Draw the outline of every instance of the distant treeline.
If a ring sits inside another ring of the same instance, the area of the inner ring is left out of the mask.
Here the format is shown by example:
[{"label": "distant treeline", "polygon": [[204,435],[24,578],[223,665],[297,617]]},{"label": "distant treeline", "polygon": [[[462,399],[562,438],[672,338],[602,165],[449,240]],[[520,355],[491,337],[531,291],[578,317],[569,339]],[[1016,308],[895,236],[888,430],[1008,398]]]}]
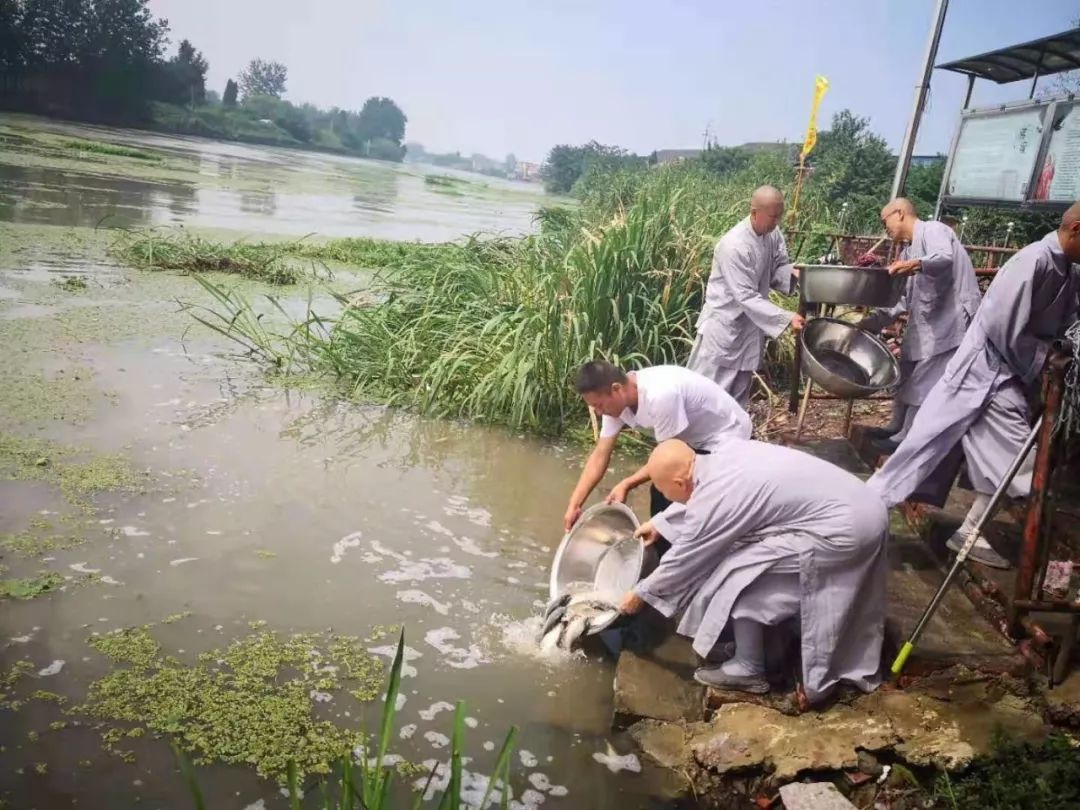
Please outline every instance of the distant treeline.
[{"label": "distant treeline", "polygon": [[187,40],[181,41],[174,57],[165,58],[169,27],[166,20],[156,18],[147,7],[148,0],[0,0],[0,108],[79,120],[150,127],[180,133],[273,144],[302,145],[396,161],[403,159],[406,116],[390,98],[370,97],[359,112],[293,104],[281,98],[286,88],[287,68],[279,63],[254,59],[236,81],[230,79],[220,94],[206,89],[207,59]]},{"label": "distant treeline", "polygon": [[[835,115],[828,130],[819,133],[817,144],[807,161],[810,172],[805,182],[804,195],[814,194],[831,222],[814,222],[814,226],[840,228],[850,232],[880,232],[878,213],[888,198],[897,161],[884,138],[870,130],[869,120],[844,109]],[[592,142],[579,146],[561,144],[551,149],[540,173],[549,192],[587,198],[595,186],[607,188],[618,182],[627,190],[638,187],[634,175],[652,170],[658,162],[659,154],[637,155],[619,147]],[[983,208],[948,212],[969,217],[965,239],[967,243],[1002,244],[1011,222],[1012,245],[1033,241],[1056,226],[1051,215]],[[710,145],[696,153],[680,154],[680,163],[701,166],[722,181],[751,170],[764,151],[788,161],[794,181],[798,145],[777,143],[771,151],[769,145],[755,144],[753,148]],[[912,165],[905,190],[925,219],[933,215],[942,179],[945,159],[929,165]]]}]

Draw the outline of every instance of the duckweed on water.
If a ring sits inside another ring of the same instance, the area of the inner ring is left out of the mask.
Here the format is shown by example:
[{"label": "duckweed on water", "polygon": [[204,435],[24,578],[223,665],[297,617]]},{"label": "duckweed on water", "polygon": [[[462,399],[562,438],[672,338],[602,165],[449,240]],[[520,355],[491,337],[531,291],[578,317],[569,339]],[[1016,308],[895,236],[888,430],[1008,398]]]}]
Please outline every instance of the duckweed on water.
[{"label": "duckweed on water", "polygon": [[64,577],[54,572],[41,572],[31,577],[0,580],[0,599],[7,598],[26,600],[34,598],[42,594],[56,589],[64,584]]},{"label": "duckweed on water", "polygon": [[56,535],[42,536],[28,531],[0,536],[0,550],[21,557],[40,557],[52,552],[74,548],[81,545],[85,542],[83,538],[71,535],[67,536]]},{"label": "duckweed on water", "polygon": [[40,481],[56,486],[70,503],[88,509],[90,497],[104,491],[135,491],[146,477],[135,472],[124,458],[118,455],[90,455],[84,451],[45,440],[0,433],[0,475],[13,480],[31,480]]},{"label": "duckweed on water", "polygon": [[144,626],[89,639],[89,643],[118,667],[91,685],[85,703],[73,711],[104,721],[103,741],[114,753],[118,742],[133,731],[174,735],[179,748],[194,755],[196,763],[252,764],[262,776],[284,777],[289,760],[295,760],[301,773],[329,773],[332,765],[363,741],[363,735],[315,717],[313,693],[347,689],[361,701],[378,697],[383,670],[381,661],[365,651],[356,638],[319,634],[280,635],[267,631],[256,632],[223,648],[202,654],[193,667],[166,655]]}]

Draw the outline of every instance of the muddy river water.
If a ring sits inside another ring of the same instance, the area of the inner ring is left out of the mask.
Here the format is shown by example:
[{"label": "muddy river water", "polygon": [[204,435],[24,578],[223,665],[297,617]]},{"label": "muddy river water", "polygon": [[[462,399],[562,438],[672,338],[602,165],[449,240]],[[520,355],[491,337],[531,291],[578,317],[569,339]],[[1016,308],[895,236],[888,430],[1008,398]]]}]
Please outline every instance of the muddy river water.
[{"label": "muddy river water", "polygon": [[[80,541],[27,559],[3,550],[5,578],[55,571],[66,578],[64,587],[26,600],[0,599],[0,673],[25,659],[33,666],[16,691],[48,690],[76,705],[111,665],[86,640],[120,628],[152,623],[163,652],[185,663],[259,627],[284,633],[328,630],[365,637],[377,626],[401,625],[409,647],[399,715],[392,752],[420,765],[443,758],[452,715],[444,706],[465,699],[470,719],[465,745],[469,773],[490,774],[497,748],[511,723],[522,728],[512,774],[515,798],[528,807],[645,807],[656,801],[665,777],[649,769],[622,771],[610,753],[631,750],[610,728],[612,665],[601,657],[555,662],[538,659],[533,638],[565,502],[583,450],[494,429],[434,420],[267,382],[260,371],[178,310],[177,299],[200,303],[205,295],[191,278],[142,272],[114,264],[100,225],[177,225],[235,238],[365,235],[396,239],[449,240],[480,230],[523,233],[544,197],[536,188],[472,177],[455,196],[430,190],[422,168],[0,116],[0,337],[7,355],[0,373],[0,433],[114,457],[140,476],[135,491],[101,491],[79,506],[45,474],[0,480],[0,536],[59,528]],[[181,807],[189,802],[167,742],[150,736],[130,740],[126,760],[104,750],[98,731],[46,701],[29,699],[0,711],[0,799],[12,807]],[[277,785],[240,766],[208,765],[199,776],[214,808],[285,807]],[[165,161],[148,169],[118,160],[65,156],[41,145],[41,132],[55,138],[103,139],[159,150]],[[332,702],[320,707],[334,722],[376,730],[377,704],[347,713]],[[334,284],[361,286],[364,273],[342,270]],[[307,284],[280,294],[305,299]],[[368,645],[384,652],[394,635]]]}]

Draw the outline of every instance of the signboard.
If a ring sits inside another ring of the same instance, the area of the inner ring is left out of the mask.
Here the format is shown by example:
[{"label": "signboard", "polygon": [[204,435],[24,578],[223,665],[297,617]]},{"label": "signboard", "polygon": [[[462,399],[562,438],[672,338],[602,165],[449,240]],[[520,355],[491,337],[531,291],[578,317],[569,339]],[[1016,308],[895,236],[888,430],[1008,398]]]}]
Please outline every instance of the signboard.
[{"label": "signboard", "polygon": [[1038,210],[1063,210],[1080,199],[1080,102],[1071,99],[1030,102],[992,109],[974,110],[963,113],[949,154],[940,201],[947,205],[973,204],[1007,206]]},{"label": "signboard", "polygon": [[1070,205],[1080,199],[1080,104],[1074,102],[1057,106],[1045,156],[1031,196],[1032,200],[1064,203]]},{"label": "signboard", "polygon": [[1043,120],[1047,111],[1045,106],[965,117],[962,121],[946,186],[946,196],[950,198],[989,199],[1020,204],[1025,201],[1043,137]]}]

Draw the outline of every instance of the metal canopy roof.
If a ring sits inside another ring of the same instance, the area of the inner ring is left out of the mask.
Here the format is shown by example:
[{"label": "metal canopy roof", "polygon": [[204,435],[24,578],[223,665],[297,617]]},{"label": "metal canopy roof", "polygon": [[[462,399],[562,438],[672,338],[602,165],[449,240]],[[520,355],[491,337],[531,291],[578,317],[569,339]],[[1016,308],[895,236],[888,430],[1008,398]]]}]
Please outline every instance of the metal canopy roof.
[{"label": "metal canopy roof", "polygon": [[1000,84],[1046,76],[1080,68],[1080,27],[1052,36],[943,64],[937,65],[937,69],[948,70],[993,81]]}]

